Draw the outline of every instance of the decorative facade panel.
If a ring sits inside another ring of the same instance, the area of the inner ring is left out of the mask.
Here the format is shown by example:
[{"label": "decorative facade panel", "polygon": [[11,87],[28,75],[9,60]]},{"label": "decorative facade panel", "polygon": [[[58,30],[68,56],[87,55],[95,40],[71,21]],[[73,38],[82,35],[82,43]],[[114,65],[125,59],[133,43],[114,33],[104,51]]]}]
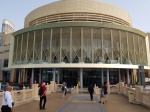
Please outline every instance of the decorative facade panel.
[{"label": "decorative facade panel", "polygon": [[45,29],[27,32],[19,35],[15,36],[14,53],[13,60],[14,64],[35,63],[33,64],[40,63],[62,63],[60,62],[69,63],[99,63],[99,62],[103,63],[112,64],[116,63],[125,64],[132,64],[136,65],[141,64],[147,65],[146,47],[145,38],[135,33],[127,31],[125,31],[117,29],[101,28],[89,27],[59,27],[57,28]]}]

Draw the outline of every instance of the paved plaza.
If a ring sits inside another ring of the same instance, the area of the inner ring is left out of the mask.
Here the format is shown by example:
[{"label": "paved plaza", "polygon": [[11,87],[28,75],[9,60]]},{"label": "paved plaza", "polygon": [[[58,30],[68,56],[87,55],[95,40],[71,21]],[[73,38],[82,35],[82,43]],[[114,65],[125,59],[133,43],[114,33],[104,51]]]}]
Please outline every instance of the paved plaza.
[{"label": "paved plaza", "polygon": [[46,109],[44,110],[39,110],[39,101],[35,100],[35,101],[22,105],[14,108],[14,112],[150,112],[150,109],[147,108],[143,106],[139,105],[137,105],[129,103],[127,98],[121,95],[115,94],[113,94],[109,95],[108,99],[108,103],[102,104],[98,103],[99,99],[100,98],[96,95],[94,95],[94,97],[93,101],[90,101],[90,98],[89,94],[81,94],[77,95],[67,94],[66,98],[62,98],[62,93],[53,93],[47,96],[47,100]]}]

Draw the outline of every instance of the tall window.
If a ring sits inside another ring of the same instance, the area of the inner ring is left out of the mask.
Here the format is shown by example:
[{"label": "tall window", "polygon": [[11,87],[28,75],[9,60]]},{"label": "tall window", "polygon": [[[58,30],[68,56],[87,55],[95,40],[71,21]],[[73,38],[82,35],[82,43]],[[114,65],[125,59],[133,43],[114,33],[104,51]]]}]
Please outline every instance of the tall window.
[{"label": "tall window", "polygon": [[4,59],[3,67],[8,67],[8,59]]}]

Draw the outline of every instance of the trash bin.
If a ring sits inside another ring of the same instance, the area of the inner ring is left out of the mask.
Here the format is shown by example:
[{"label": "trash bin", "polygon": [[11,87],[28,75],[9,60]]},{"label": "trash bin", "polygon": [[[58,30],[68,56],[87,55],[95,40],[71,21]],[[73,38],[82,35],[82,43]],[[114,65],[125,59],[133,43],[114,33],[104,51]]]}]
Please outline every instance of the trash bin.
[{"label": "trash bin", "polygon": [[131,91],[128,91],[128,94],[129,102],[131,102],[135,100],[135,93]]}]

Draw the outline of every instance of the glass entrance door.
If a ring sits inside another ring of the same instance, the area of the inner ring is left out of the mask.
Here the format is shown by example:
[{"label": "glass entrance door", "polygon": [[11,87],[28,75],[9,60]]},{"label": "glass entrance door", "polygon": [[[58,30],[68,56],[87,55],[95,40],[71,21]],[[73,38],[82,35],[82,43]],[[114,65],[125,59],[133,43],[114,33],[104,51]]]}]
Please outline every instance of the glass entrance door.
[{"label": "glass entrance door", "polygon": [[61,70],[62,77],[62,81],[60,82],[66,82],[68,87],[73,87],[77,85],[78,80],[79,76],[78,73],[78,69],[63,69],[65,70]]},{"label": "glass entrance door", "polygon": [[95,83],[97,86],[101,86],[101,69],[84,69],[83,72],[83,87],[87,87],[91,84],[94,86]]}]

